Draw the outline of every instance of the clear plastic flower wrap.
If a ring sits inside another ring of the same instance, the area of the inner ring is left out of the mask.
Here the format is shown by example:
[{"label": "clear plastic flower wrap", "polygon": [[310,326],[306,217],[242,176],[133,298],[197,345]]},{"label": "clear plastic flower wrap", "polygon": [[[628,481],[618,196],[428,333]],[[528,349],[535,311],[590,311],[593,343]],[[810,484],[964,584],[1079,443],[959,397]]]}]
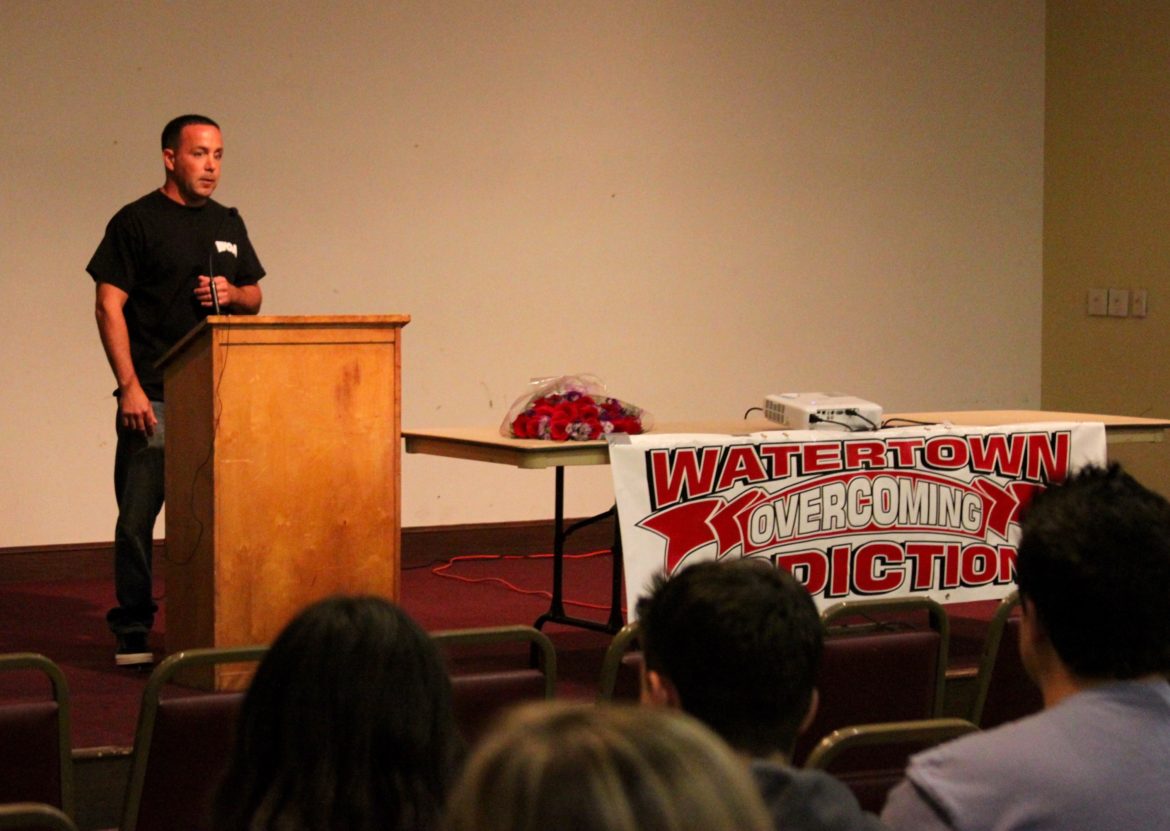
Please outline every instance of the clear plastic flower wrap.
[{"label": "clear plastic flower wrap", "polygon": [[604,383],[594,375],[578,374],[533,380],[528,391],[511,406],[500,427],[501,434],[507,437],[559,441],[583,441],[600,439],[611,433],[638,434],[652,428],[652,417],[644,410],[607,394]]}]

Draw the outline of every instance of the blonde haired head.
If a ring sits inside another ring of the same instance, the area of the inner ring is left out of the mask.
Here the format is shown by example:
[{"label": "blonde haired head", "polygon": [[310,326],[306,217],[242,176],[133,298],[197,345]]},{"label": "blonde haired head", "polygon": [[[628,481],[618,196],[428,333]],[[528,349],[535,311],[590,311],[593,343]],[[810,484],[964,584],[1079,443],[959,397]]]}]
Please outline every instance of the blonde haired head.
[{"label": "blonde haired head", "polygon": [[772,825],[744,761],[735,756],[717,736],[695,720],[675,710],[633,706],[602,706],[553,702],[521,707],[497,725],[474,752],[448,803],[445,831],[713,831],[771,831]]}]

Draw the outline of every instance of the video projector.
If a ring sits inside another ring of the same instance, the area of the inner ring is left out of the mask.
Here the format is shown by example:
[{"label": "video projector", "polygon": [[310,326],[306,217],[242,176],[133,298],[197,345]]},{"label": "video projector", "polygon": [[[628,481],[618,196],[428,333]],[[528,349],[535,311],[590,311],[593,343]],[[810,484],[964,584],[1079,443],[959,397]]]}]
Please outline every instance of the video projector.
[{"label": "video projector", "polygon": [[767,419],[794,429],[814,429],[856,431],[877,430],[881,425],[882,407],[872,402],[843,394],[814,392],[810,393],[790,393],[770,394],[765,398],[764,413]]}]

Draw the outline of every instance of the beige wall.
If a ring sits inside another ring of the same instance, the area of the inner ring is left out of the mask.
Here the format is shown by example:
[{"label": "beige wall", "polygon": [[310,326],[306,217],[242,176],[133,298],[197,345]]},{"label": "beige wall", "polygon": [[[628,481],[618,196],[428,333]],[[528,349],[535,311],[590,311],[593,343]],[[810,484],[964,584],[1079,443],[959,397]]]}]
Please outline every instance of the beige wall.
[{"label": "beige wall", "polygon": [[[1044,38],[1043,0],[891,0],[584,0],[169,3],[141,0],[6,0],[0,4],[0,160],[0,263],[4,408],[0,433],[0,547],[111,539],[112,382],[94,331],[86,264],[112,211],[162,182],[157,134],[169,116],[203,110],[222,121],[228,149],[219,198],[241,209],[267,269],[266,313],[406,313],[403,392],[406,426],[496,424],[532,375],[589,370],[662,419],[737,417],[772,391],[838,389],[896,409],[1034,407],[1040,403]],[[551,514],[552,474],[408,456],[402,475],[405,525],[536,519]],[[607,469],[570,471],[568,510],[578,515],[606,507],[613,496]]]},{"label": "beige wall", "polygon": [[[1170,327],[1170,105],[1170,4],[1158,2],[1091,2],[1049,2],[1047,12],[1047,59],[1045,131],[1043,397],[1044,407],[1170,418]],[[1093,287],[1147,289],[1149,312],[1145,319],[1092,317],[1087,314],[1087,291]],[[1133,446],[1113,453],[1142,479],[1170,494],[1170,449],[1164,446]]]}]

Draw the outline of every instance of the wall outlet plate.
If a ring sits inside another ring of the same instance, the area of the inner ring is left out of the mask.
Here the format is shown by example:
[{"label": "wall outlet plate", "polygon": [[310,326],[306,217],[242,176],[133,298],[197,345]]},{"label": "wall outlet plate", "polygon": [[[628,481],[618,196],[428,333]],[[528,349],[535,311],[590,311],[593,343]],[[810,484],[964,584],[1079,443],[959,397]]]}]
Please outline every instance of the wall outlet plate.
[{"label": "wall outlet plate", "polygon": [[1108,313],[1108,297],[1107,290],[1103,288],[1092,288],[1088,290],[1087,303],[1087,313],[1091,316],[1106,316]]},{"label": "wall outlet plate", "polygon": [[1146,289],[1135,289],[1131,291],[1130,308],[1130,315],[1139,318],[1146,318],[1148,311],[1148,297]]},{"label": "wall outlet plate", "polygon": [[1113,288],[1108,289],[1108,314],[1112,317],[1127,317],[1129,314],[1129,293],[1128,289]]}]

